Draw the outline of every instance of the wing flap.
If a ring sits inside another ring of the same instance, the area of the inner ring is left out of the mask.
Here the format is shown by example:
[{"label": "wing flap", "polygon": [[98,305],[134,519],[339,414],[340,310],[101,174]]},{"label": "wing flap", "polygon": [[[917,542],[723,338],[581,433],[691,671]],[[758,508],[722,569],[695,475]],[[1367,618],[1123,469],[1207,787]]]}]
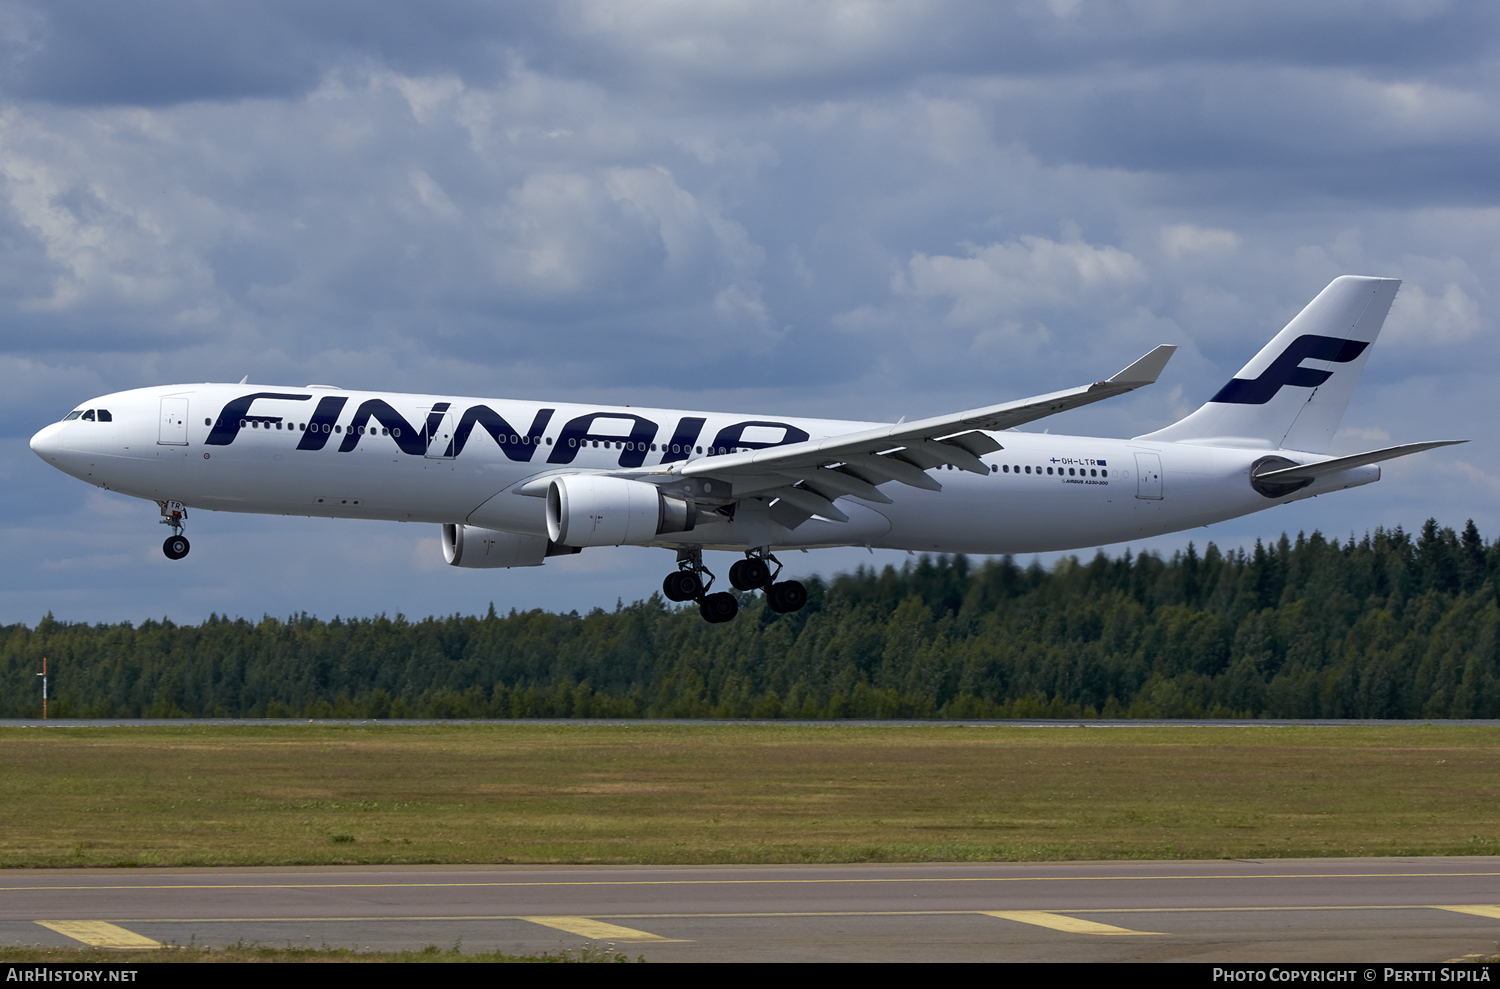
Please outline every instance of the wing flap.
[{"label": "wing flap", "polygon": [[777,497],[804,511],[840,522],[849,522],[849,517],[839,509],[829,500],[804,488],[790,486],[777,489],[772,493]]},{"label": "wing flap", "polygon": [[934,491],[942,491],[942,485],[918,467],[906,461],[887,456],[872,455],[866,456],[852,455],[844,458],[844,463],[857,469],[883,477],[883,481],[896,480],[911,486]]},{"label": "wing flap", "polygon": [[940,438],[940,442],[956,445],[977,457],[983,456],[1004,449],[1003,445],[984,432],[970,431],[956,435]]},{"label": "wing flap", "polygon": [[892,500],[867,480],[854,476],[845,469],[818,468],[813,470],[779,472],[784,477],[789,477],[802,481],[825,494],[831,499],[847,495],[878,503],[891,504]]}]

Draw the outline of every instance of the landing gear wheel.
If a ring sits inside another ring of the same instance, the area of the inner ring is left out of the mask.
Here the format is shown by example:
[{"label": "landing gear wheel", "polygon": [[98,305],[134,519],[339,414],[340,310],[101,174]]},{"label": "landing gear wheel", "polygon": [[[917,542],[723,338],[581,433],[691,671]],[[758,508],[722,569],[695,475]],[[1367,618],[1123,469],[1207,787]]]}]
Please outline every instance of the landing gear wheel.
[{"label": "landing gear wheel", "polygon": [[714,624],[732,621],[736,616],[739,609],[738,602],[734,595],[724,592],[707,595],[700,604],[700,612],[705,620]]},{"label": "landing gear wheel", "polygon": [[175,561],[182,559],[188,555],[190,548],[190,544],[186,537],[179,535],[174,535],[167,538],[163,545],[163,551],[167,558]]},{"label": "landing gear wheel", "polygon": [[767,596],[770,607],[778,613],[790,613],[798,611],[806,605],[808,596],[805,586],[797,581],[787,581],[772,585]]},{"label": "landing gear wheel", "polygon": [[763,559],[752,558],[736,562],[730,569],[729,578],[732,585],[739,590],[748,592],[765,587],[770,583],[771,576],[769,568]]},{"label": "landing gear wheel", "polygon": [[700,580],[696,574],[691,571],[677,571],[667,575],[663,583],[663,594],[670,600],[676,602],[683,602],[697,599],[702,593],[703,588]]}]

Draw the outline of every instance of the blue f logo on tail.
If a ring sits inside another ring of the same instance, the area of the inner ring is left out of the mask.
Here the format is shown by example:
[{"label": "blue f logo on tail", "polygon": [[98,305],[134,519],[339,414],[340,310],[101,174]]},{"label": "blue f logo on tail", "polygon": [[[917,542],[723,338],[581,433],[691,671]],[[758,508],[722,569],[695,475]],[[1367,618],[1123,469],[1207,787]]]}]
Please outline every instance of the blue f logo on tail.
[{"label": "blue f logo on tail", "polygon": [[1256,379],[1233,378],[1209,401],[1218,403],[1260,405],[1267,403],[1286,385],[1311,388],[1319,386],[1332,376],[1332,371],[1300,367],[1301,362],[1308,359],[1347,363],[1356,359],[1368,346],[1367,342],[1316,335],[1298,336]]}]

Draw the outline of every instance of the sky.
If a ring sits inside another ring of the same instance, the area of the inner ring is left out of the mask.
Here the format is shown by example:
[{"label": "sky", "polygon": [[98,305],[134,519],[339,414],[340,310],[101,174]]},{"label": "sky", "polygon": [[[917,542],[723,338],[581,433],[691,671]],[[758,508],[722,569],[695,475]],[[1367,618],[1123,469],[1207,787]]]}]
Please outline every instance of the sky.
[{"label": "sky", "polygon": [[[645,548],[593,549],[535,570],[475,571],[444,566],[436,527],[193,512],[187,560],[165,560],[155,505],[94,489],[46,466],[27,449],[29,435],[94,395],[135,387],[212,380],[505,397],[894,421],[1010,400],[1104,378],[1160,342],[1181,348],[1156,386],[1035,424],[1035,430],[1126,437],[1163,427],[1200,405],[1336,275],[1397,276],[1405,281],[1334,444],[1337,453],[1439,438],[1473,441],[1385,465],[1381,483],[1130,547],[1170,554],[1190,541],[1233,547],[1313,529],[1338,538],[1435,519],[1500,537],[1496,275],[1500,262],[1500,5],[1439,0],[950,2],[569,0],[548,3],[0,0],[0,554],[0,622],[201,620],[209,614],[354,616],[612,608],[658,591],[672,554]],[[788,575],[831,574],[909,557],[854,549],[787,555]],[[709,567],[726,573],[730,554],[708,554]]]}]

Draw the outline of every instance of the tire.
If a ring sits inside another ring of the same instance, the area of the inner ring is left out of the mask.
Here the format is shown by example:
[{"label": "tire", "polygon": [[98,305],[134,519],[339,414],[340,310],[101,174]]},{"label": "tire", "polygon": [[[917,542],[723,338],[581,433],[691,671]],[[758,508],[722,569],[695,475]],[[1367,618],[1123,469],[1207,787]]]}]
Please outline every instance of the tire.
[{"label": "tire", "polygon": [[805,586],[796,580],[773,584],[767,596],[770,607],[778,613],[792,613],[800,610],[807,604],[808,596]]},{"label": "tire", "polygon": [[734,595],[724,592],[707,595],[700,604],[700,612],[705,620],[714,624],[729,622],[735,618],[739,609],[738,602]]},{"label": "tire", "polygon": [[677,571],[667,575],[663,583],[663,593],[670,600],[677,602],[695,600],[702,594],[702,585],[696,574],[690,571]]},{"label": "tire", "polygon": [[731,584],[737,589],[743,591],[752,591],[764,587],[769,583],[770,572],[768,567],[764,561],[757,559],[746,559],[737,562],[732,566],[729,575]]},{"label": "tire", "polygon": [[167,558],[173,560],[180,560],[187,556],[190,550],[190,543],[184,536],[175,535],[167,538],[163,545],[163,551]]}]

